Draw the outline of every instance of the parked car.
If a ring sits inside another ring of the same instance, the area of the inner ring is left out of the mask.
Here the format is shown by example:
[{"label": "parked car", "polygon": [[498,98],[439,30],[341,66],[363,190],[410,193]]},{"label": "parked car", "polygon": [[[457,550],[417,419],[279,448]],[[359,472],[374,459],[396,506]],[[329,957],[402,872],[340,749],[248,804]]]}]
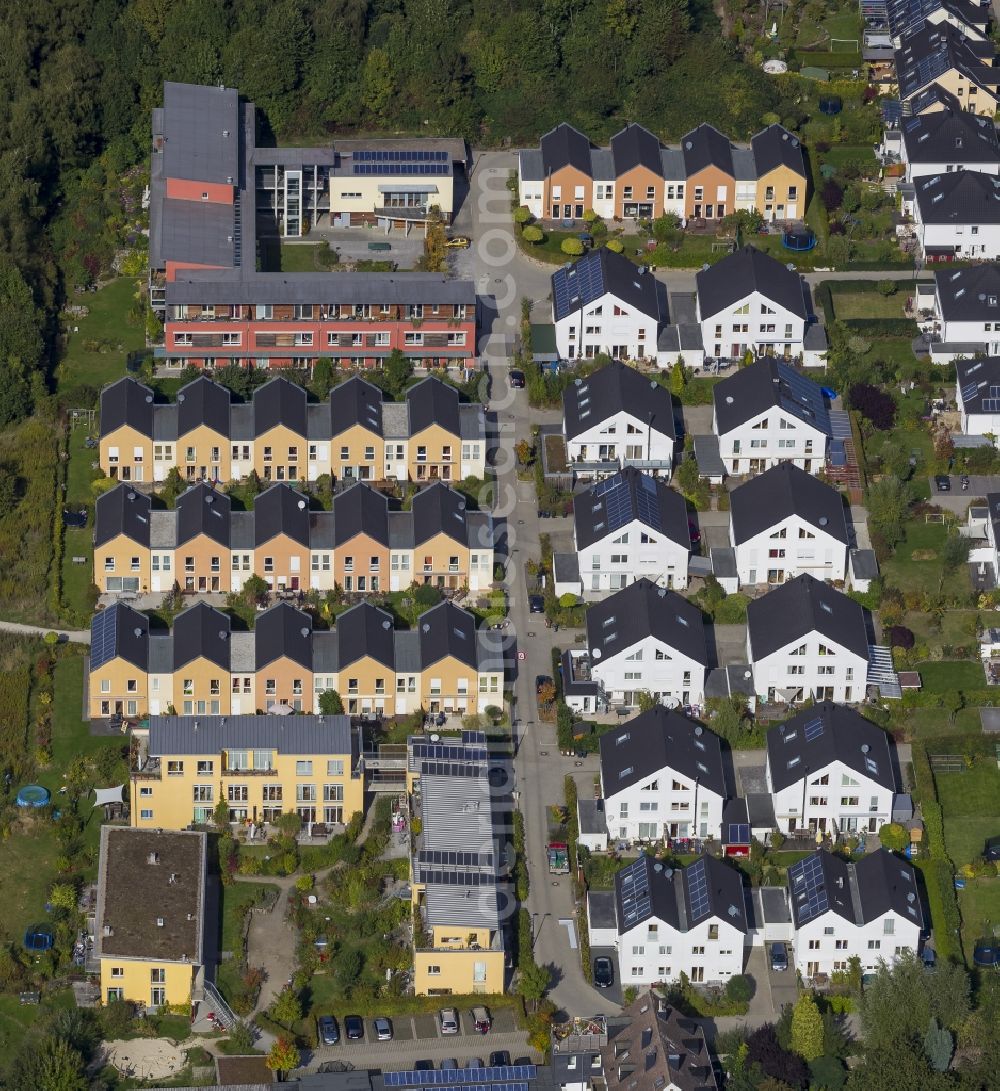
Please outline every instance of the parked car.
[{"label": "parked car", "polygon": [[542,595],[529,595],[529,613],[538,614],[544,613],[544,599]]},{"label": "parked car", "polygon": [[485,1067],[481,1058],[472,1057],[465,1060],[462,1065],[463,1069],[469,1070],[482,1068]]},{"label": "parked car", "polygon": [[446,248],[465,249],[471,247],[471,240],[468,236],[458,235],[446,239],[445,244]]},{"label": "parked car", "polygon": [[509,384],[512,389],[524,389],[526,384],[525,373],[518,369],[511,369],[509,373]]},{"label": "parked car", "polygon": [[479,1005],[472,1008],[472,1016],[474,1028],[476,1032],[484,1035],[488,1033],[491,1027],[491,1018],[487,1008],[484,1006]]},{"label": "parked car", "polygon": [[442,1035],[454,1035],[458,1034],[460,1030],[458,1014],[455,1008],[442,1008],[439,1013],[440,1029]]},{"label": "parked car", "polygon": [[338,1026],[335,1017],[326,1015],[328,1016],[320,1016],[317,1021],[318,1034],[321,1044],[325,1046],[332,1046],[338,1044],[340,1036]]},{"label": "parked car", "polygon": [[389,1041],[393,1039],[393,1029],[391,1021],[386,1017],[379,1016],[374,1018],[373,1023],[377,1041]]},{"label": "parked car", "polygon": [[349,1040],[364,1040],[364,1023],[362,1017],[355,1015],[347,1015],[344,1022],[346,1038]]},{"label": "parked car", "polygon": [[489,1067],[505,1067],[511,1065],[511,1059],[509,1051],[505,1050],[498,1050],[490,1053],[489,1058]]},{"label": "parked car", "polygon": [[701,531],[694,522],[689,521],[689,532],[692,545],[698,545],[701,541]]},{"label": "parked car", "polygon": [[788,968],[788,955],[786,945],[782,942],[777,942],[772,944],[771,949],[771,970],[777,972],[785,972]]},{"label": "parked car", "polygon": [[413,1071],[428,1071],[433,1070],[433,1061],[426,1059],[420,1059],[413,1063]]},{"label": "parked car", "polygon": [[921,952],[921,959],[924,969],[930,972],[936,968],[936,952],[932,947],[925,945]]},{"label": "parked car", "polygon": [[599,988],[608,988],[612,986],[614,982],[614,973],[612,960],[606,956],[599,956],[594,959],[593,970],[594,985]]},{"label": "parked car", "polygon": [[992,861],[1000,861],[1000,836],[995,836],[987,839],[983,855],[985,860]]},{"label": "parked car", "polygon": [[938,492],[950,492],[950,478],[946,475],[936,475],[934,481]]},{"label": "parked car", "polygon": [[457,1070],[459,1066],[457,1060],[453,1058],[446,1058],[441,1061],[440,1068],[442,1071],[451,1070]]}]

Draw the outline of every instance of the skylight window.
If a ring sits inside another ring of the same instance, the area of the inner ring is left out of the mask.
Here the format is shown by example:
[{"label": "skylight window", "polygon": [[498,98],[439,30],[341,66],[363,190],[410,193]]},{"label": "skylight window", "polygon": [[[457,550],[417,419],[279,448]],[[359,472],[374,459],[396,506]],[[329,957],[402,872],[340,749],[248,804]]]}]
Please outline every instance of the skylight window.
[{"label": "skylight window", "polygon": [[829,614],[833,613],[832,607],[826,602],[820,602],[820,608],[824,611]]},{"label": "skylight window", "polygon": [[787,768],[791,769],[792,768],[799,764],[801,760],[801,756],[795,756],[787,762]]},{"label": "skylight window", "polygon": [[616,739],[616,745],[620,745],[630,739],[630,733],[626,732],[620,736]]},{"label": "skylight window", "polygon": [[788,743],[796,739],[798,734],[797,730],[789,733],[784,736],[784,742]]},{"label": "skylight window", "polygon": [[606,628],[614,624],[616,620],[615,615],[612,615],[606,618],[602,624],[603,627]]}]

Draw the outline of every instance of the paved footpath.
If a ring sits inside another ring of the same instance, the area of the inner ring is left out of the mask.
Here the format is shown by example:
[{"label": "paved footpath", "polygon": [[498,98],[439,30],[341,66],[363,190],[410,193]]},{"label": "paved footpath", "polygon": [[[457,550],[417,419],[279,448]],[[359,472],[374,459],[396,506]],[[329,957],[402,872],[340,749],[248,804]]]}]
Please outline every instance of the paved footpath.
[{"label": "paved footpath", "polygon": [[91,637],[90,630],[68,630],[56,628],[49,626],[36,626],[7,621],[0,621],[0,631],[26,635],[44,636],[46,633],[54,631],[59,635],[61,642],[70,642],[90,645]]}]

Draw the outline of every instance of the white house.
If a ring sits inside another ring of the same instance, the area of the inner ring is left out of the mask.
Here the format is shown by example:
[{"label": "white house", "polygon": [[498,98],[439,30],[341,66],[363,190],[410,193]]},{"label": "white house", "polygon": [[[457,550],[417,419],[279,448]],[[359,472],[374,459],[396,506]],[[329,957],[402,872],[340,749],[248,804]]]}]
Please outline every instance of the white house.
[{"label": "white house", "polygon": [[924,917],[914,870],[909,862],[881,848],[850,864],[827,851],[818,851],[789,867],[788,885],[795,932],[793,942],[795,967],[806,983],[817,976],[848,971],[851,958],[858,957],[863,973],[875,971],[881,961],[891,965],[904,951],[918,952]]},{"label": "white house", "polygon": [[816,474],[825,466],[828,446],[832,431],[828,406],[820,387],[785,363],[772,359],[764,359],[740,370],[716,385],[713,392],[714,402],[713,431],[718,436],[720,456],[728,472],[735,475],[759,473],[781,462],[790,461],[807,472]]},{"label": "white house", "polygon": [[578,478],[597,478],[609,475],[628,465],[670,478],[676,439],[676,428],[672,398],[665,388],[617,360],[568,386],[563,397],[563,431],[570,470]]},{"label": "white house", "polygon": [[805,572],[823,581],[842,581],[846,579],[849,540],[844,501],[840,493],[790,462],[782,462],[739,486],[730,495],[730,540],[735,553],[738,578],[741,585],[779,584]]},{"label": "white house", "polygon": [[600,739],[600,775],[608,833],[611,840],[643,842],[692,837],[718,838],[727,791],[719,736],[676,712],[660,706],[640,714]]},{"label": "white house", "polygon": [[825,701],[772,728],[767,733],[766,785],[772,797],[776,824],[783,834],[801,831],[841,834],[876,831],[891,819],[893,803],[897,788],[894,748],[890,735],[854,710]]},{"label": "white house", "polygon": [[1000,174],[1000,143],[993,120],[962,109],[956,100],[954,109],[949,107],[930,113],[902,118],[899,128],[885,131],[880,151],[883,157],[896,160],[904,165],[906,183],[923,176],[947,174],[962,171],[976,171],[987,174]]},{"label": "white house", "polygon": [[903,198],[903,212],[912,214],[915,234],[924,260],[965,259],[993,261],[1000,257],[1000,177],[971,171],[921,176],[913,181],[913,198]]},{"label": "white house", "polygon": [[817,701],[860,702],[866,694],[869,653],[869,644],[864,609],[846,595],[809,575],[801,575],[749,603],[747,614],[747,652],[752,671],[756,693],[770,704],[776,701],[797,702],[810,698]]},{"label": "white house", "polygon": [[[564,656],[564,688],[568,705],[581,713],[602,706],[637,707],[640,693],[647,692],[666,706],[700,706],[703,700],[708,654],[702,611],[681,596],[642,578],[606,599],[588,607],[586,619],[587,638],[586,649],[569,649],[569,675],[565,675],[567,662]],[[587,684],[586,695],[597,703],[585,705],[583,695],[573,687],[578,682]]]},{"label": "white house", "polygon": [[964,435],[988,437],[995,447],[1000,437],[1000,356],[991,356],[978,359],[958,360],[956,364],[956,400],[960,415],[961,431]]},{"label": "white house", "polygon": [[706,357],[741,361],[748,350],[756,356],[777,356],[786,359],[802,359],[805,364],[814,366],[824,362],[827,347],[825,333],[817,323],[807,282],[799,272],[752,246],[746,246],[713,265],[704,267],[697,275],[697,320],[701,328]]},{"label": "white house", "polygon": [[1000,355],[1000,265],[990,263],[958,269],[936,270],[934,284],[916,284],[914,303],[919,315],[918,321],[923,331],[931,335],[930,351],[933,362],[944,364],[981,354]]},{"label": "white house", "polygon": [[684,869],[671,869],[643,854],[638,860],[616,874],[614,893],[595,891],[588,896],[588,920],[591,947],[604,946],[617,948],[622,988],[677,981],[682,973],[694,984],[724,983],[743,970],[748,931],[742,879],[739,870],[707,854]]},{"label": "white house", "polygon": [[[978,507],[970,508],[968,522],[972,535],[981,541],[985,535],[985,544],[975,544],[969,554],[969,563],[978,567],[982,575],[985,575],[985,567],[989,566],[993,571],[994,580],[1000,573],[1000,493],[991,493],[986,496],[986,508]],[[1000,654],[1000,650],[995,651],[991,648],[983,653],[983,658],[992,658],[996,655]],[[992,634],[996,629],[988,629]]]},{"label": "white house", "polygon": [[691,537],[686,503],[681,495],[661,480],[642,473],[632,467],[627,467],[620,472],[594,485],[587,492],[576,495],[574,503],[574,553],[557,555],[554,565],[557,597],[567,592],[588,595],[619,590],[643,576],[664,587],[682,589],[687,587]]},{"label": "white house", "polygon": [[667,318],[667,299],[664,286],[649,272],[641,271],[625,256],[603,247],[591,251],[571,265],[560,267],[552,276],[552,317],[559,356],[567,360],[589,359],[605,354],[619,360],[656,359],[659,329]]}]

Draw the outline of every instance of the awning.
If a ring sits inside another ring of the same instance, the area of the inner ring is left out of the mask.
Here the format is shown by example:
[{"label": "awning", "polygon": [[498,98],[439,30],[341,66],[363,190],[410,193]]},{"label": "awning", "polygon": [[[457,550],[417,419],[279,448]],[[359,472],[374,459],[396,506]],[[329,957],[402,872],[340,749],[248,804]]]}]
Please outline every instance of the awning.
[{"label": "awning", "polygon": [[113,804],[120,804],[124,802],[122,793],[124,789],[124,785],[117,785],[119,786],[106,788],[94,788],[95,798],[93,806],[99,806]]},{"label": "awning", "polygon": [[438,187],[432,184],[410,184],[406,185],[394,184],[380,184],[377,189],[381,193],[435,193],[439,192]]}]

